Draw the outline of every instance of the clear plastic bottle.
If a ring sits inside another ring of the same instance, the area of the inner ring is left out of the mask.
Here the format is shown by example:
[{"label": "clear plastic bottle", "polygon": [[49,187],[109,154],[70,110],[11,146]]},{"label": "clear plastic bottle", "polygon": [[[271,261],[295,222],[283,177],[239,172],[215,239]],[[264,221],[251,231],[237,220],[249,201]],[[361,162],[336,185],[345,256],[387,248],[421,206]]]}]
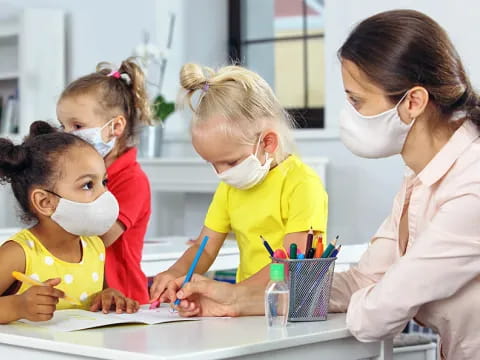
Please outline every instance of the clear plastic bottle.
[{"label": "clear plastic bottle", "polygon": [[270,265],[270,281],[265,291],[265,314],[267,321],[267,325],[270,327],[285,327],[287,323],[289,307],[289,289],[284,280],[284,265],[282,264],[274,263]]}]

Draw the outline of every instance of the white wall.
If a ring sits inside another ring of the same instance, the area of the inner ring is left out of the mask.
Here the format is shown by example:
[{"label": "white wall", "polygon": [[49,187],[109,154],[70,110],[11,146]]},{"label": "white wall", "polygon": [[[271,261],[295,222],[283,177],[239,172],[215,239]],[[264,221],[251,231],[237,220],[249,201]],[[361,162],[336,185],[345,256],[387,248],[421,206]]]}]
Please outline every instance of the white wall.
[{"label": "white wall", "polygon": [[3,3],[20,9],[29,7],[40,8],[54,8],[63,9],[67,14],[67,59],[69,63],[67,71],[67,79],[71,80],[95,70],[95,65],[101,61],[111,61],[117,63],[127,57],[132,55],[132,50],[142,39],[142,31],[147,30],[155,37],[155,0],[130,1],[126,0],[84,0],[80,1],[74,0],[0,0],[0,10]]}]

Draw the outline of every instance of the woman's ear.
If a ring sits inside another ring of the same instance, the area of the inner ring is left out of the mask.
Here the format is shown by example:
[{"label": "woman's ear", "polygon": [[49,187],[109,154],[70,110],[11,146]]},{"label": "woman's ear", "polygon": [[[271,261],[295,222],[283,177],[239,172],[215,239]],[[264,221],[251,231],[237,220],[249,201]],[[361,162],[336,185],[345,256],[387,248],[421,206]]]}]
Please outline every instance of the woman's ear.
[{"label": "woman's ear", "polygon": [[264,146],[264,151],[267,153],[272,154],[277,150],[279,142],[278,135],[277,133],[271,130],[266,130],[268,131],[263,134],[263,138],[262,142]]},{"label": "woman's ear", "polygon": [[42,189],[34,189],[30,195],[30,200],[32,209],[35,213],[49,217],[55,212],[57,206],[59,201],[57,196],[53,195]]},{"label": "woman's ear", "polygon": [[421,115],[424,111],[428,104],[429,100],[429,93],[424,87],[416,86],[409,91],[405,99],[407,123],[409,123]]},{"label": "woman's ear", "polygon": [[126,126],[126,119],[123,115],[119,115],[114,118],[113,119],[111,127],[112,130],[111,134],[116,137],[119,138],[122,136],[125,130]]}]

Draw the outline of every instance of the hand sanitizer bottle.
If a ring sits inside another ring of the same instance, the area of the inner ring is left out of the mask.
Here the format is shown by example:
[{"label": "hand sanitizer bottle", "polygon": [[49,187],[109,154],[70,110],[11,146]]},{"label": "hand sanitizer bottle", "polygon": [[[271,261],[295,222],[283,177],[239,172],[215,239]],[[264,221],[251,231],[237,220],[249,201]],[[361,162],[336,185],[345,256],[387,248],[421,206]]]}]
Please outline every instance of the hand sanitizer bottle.
[{"label": "hand sanitizer bottle", "polygon": [[287,323],[289,307],[289,289],[284,280],[284,265],[279,263],[274,263],[270,265],[270,281],[265,291],[265,314],[267,321],[268,327],[285,327]]}]

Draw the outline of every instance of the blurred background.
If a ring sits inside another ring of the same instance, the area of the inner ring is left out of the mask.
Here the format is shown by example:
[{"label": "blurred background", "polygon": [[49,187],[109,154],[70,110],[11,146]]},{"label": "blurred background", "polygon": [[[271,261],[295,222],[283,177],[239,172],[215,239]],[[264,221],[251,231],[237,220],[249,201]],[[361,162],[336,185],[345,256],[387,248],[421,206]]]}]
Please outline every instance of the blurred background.
[{"label": "blurred background", "polygon": [[[178,89],[178,73],[183,63],[196,62],[214,68],[236,61],[260,73],[271,84],[282,104],[294,114],[300,127],[295,132],[299,152],[322,176],[330,197],[329,236],[340,235],[346,244],[367,243],[388,212],[403,175],[403,164],[399,157],[373,161],[358,158],[349,153],[338,138],[338,117],[344,98],[336,51],[354,25],[362,19],[380,11],[396,8],[413,8],[424,12],[435,19],[447,30],[462,58],[474,84],[480,79],[479,52],[475,39],[480,13],[480,4],[473,0],[458,2],[426,0],[409,1],[355,0],[138,0],[0,0],[0,93],[2,108],[0,132],[18,141],[25,135],[31,122],[38,119],[55,121],[55,103],[62,89],[70,81],[95,70],[95,65],[102,60],[116,63],[135,54],[144,62],[152,101],[160,95],[169,103],[174,102]],[[216,179],[208,166],[200,160],[191,147],[188,132],[188,114],[173,111],[165,119],[157,121],[157,127],[141,138],[142,163],[152,183],[154,211],[149,226],[148,237],[179,235],[193,237],[197,235],[216,184]],[[7,186],[2,186],[0,193],[0,228],[20,227]]]}]

